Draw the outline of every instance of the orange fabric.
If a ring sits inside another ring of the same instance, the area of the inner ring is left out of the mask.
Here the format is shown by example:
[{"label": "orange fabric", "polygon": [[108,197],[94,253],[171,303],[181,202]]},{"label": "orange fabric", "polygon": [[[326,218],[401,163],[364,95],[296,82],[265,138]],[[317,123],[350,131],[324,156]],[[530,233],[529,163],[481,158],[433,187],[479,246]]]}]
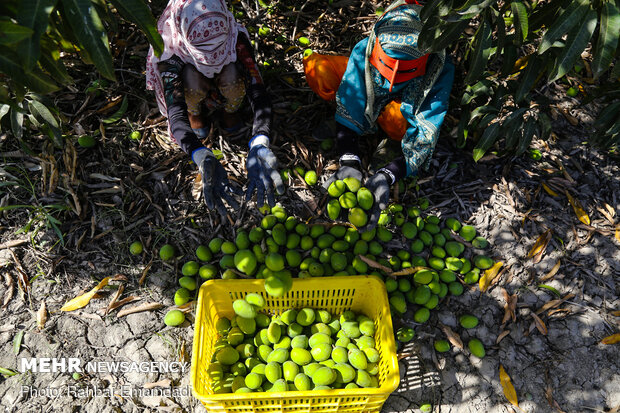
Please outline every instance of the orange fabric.
[{"label": "orange fabric", "polygon": [[385,107],[377,118],[377,122],[382,129],[387,133],[390,138],[397,141],[401,141],[405,135],[408,127],[408,122],[403,116],[400,111],[401,102],[393,101],[388,104]]},{"label": "orange fabric", "polygon": [[303,59],[304,68],[307,82],[311,89],[322,98],[329,101],[335,100],[336,93],[347,67],[348,57],[344,56],[320,55],[322,54],[313,53]]},{"label": "orange fabric", "polygon": [[[313,91],[322,98],[329,101],[335,100],[336,93],[346,69],[348,61],[348,57],[342,56],[324,55],[313,53],[311,55],[304,57],[303,61],[306,78],[308,84]],[[408,126],[407,122],[400,112],[400,102],[392,101],[384,108],[377,119],[377,123],[388,135],[393,140],[401,141],[405,134]]]}]

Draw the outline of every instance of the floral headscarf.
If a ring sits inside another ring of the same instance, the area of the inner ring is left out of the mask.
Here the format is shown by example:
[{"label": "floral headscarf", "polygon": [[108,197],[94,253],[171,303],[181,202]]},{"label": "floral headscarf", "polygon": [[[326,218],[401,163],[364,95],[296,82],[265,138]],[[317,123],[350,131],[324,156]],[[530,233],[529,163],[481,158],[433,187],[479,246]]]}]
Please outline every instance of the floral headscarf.
[{"label": "floral headscarf", "polygon": [[155,90],[158,106],[161,113],[166,117],[167,111],[163,91],[163,84],[157,67],[157,63],[176,55],[186,63],[194,65],[198,71],[208,78],[212,78],[221,71],[224,66],[236,60],[236,47],[238,31],[241,31],[247,35],[247,30],[241,25],[235,21],[223,0],[171,0],[158,21],[158,30],[164,40],[164,51],[159,58],[155,56],[151,46],[147,57],[146,72],[146,87],[150,90]]}]

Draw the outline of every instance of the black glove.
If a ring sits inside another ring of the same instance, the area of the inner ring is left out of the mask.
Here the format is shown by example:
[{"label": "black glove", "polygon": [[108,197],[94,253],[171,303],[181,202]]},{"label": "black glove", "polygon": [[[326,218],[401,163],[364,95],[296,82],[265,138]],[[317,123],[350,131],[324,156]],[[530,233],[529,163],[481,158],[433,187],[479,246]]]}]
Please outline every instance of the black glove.
[{"label": "black glove", "polygon": [[171,105],[176,99],[184,99],[181,74],[185,64],[178,56],[174,55],[166,60],[159,62],[157,66],[163,82],[165,100],[167,105]]},{"label": "black glove", "polygon": [[239,206],[238,202],[230,194],[241,195],[242,191],[238,188],[232,186],[229,181],[226,172],[211,150],[207,148],[202,148],[195,150],[192,154],[192,158],[197,165],[202,176],[203,191],[203,195],[206,206],[211,210],[215,208],[224,219],[227,211],[222,201],[224,199],[233,210],[237,210]]},{"label": "black glove", "polygon": [[339,162],[340,166],[338,170],[324,183],[323,187],[327,189],[331,183],[337,180],[342,180],[346,178],[351,177],[358,179],[361,183],[362,179],[361,162],[358,156],[350,153],[346,153],[340,157]]},{"label": "black glove", "polygon": [[366,180],[365,187],[373,193],[374,201],[367,224],[359,231],[365,232],[373,229],[377,224],[381,211],[387,208],[387,205],[389,201],[390,187],[395,181],[393,175],[389,170],[382,168]]},{"label": "black glove", "polygon": [[268,203],[271,207],[275,206],[274,188],[278,195],[284,194],[284,185],[277,169],[277,160],[274,154],[269,148],[269,140],[267,136],[263,135],[256,135],[250,142],[250,150],[246,162],[246,168],[248,175],[248,186],[246,194],[246,202],[251,199],[256,189],[256,201],[258,208],[264,205],[265,194]]}]

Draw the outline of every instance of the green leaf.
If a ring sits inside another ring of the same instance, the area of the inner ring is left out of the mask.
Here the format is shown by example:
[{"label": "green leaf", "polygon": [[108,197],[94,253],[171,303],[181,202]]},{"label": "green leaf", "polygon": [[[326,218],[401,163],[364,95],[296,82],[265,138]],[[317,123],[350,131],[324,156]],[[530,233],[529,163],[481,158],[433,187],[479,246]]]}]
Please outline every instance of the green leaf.
[{"label": "green leaf", "polygon": [[487,79],[483,79],[472,86],[468,86],[462,96],[460,104],[465,105],[469,104],[472,100],[480,96],[489,96],[493,91],[493,83]]},{"label": "green leaf", "polygon": [[473,42],[473,47],[475,55],[469,59],[470,63],[469,69],[464,81],[464,83],[468,84],[478,80],[482,75],[487,65],[491,53],[492,39],[492,29],[491,24],[488,18],[485,18],[478,29]]},{"label": "green leaf", "polygon": [[522,136],[523,116],[526,110],[525,108],[519,108],[506,117],[502,123],[502,133],[506,138],[506,149],[514,149]]},{"label": "green leaf", "polygon": [[581,54],[587,46],[592,36],[597,24],[597,14],[595,10],[590,10],[581,22],[570,30],[566,39],[565,45],[555,63],[553,69],[548,78],[548,83],[555,81],[563,76],[574,67],[576,61],[580,58]]},{"label": "green leaf", "polygon": [[596,131],[602,132],[608,129],[611,125],[617,121],[618,113],[620,113],[620,101],[616,101],[608,105],[603,109],[602,109],[594,123],[593,126]]},{"label": "green leaf", "polygon": [[444,31],[444,30],[447,25],[442,23],[439,17],[435,16],[431,16],[424,24],[419,35],[418,40],[418,45],[419,49],[424,51],[429,52],[435,41]]},{"label": "green leaf", "polygon": [[4,368],[5,367],[0,367],[0,374],[8,377],[17,375],[18,373],[10,369]]},{"label": "green leaf", "polygon": [[505,118],[503,122],[502,123],[502,127],[508,128],[512,127],[513,124],[520,124],[522,123],[523,115],[527,109],[525,108],[518,108]]},{"label": "green leaf", "polygon": [[467,110],[461,113],[461,117],[459,122],[457,134],[457,147],[461,149],[465,146],[468,136],[469,132],[469,128],[470,112]]},{"label": "green leaf", "polygon": [[442,2],[444,0],[431,0],[427,2],[426,2],[421,11],[420,12],[420,17],[421,21],[426,22],[431,15],[435,15],[437,14],[437,10],[439,6]]},{"label": "green leaf", "polygon": [[494,3],[496,3],[496,0],[468,0],[463,6],[455,10],[455,13],[450,14],[446,20],[449,21],[454,21],[464,19],[468,19],[472,18],[476,16],[482,12],[488,7]]},{"label": "green leaf", "polygon": [[[433,52],[442,50],[449,46],[461,36],[469,24],[469,20],[463,20],[455,23],[449,23],[441,27],[437,27],[439,30],[439,36],[434,36],[428,42],[423,40],[422,35],[419,39],[418,47],[426,52]],[[425,24],[421,31],[423,35],[425,30],[431,30],[435,31],[435,27],[430,24],[428,28]],[[427,23],[431,23],[429,19]]]},{"label": "green leaf", "polygon": [[[518,57],[518,51],[517,47],[512,44],[507,43],[505,47],[501,56],[502,62],[501,75],[505,77],[505,76],[509,76],[512,72]],[[510,38],[510,36],[507,37]]]},{"label": "green leaf", "polygon": [[41,93],[50,93],[59,89],[55,82],[41,71],[40,69],[36,68],[30,72],[25,72],[21,65],[20,65],[18,56],[10,49],[4,46],[0,46],[0,72],[5,74],[12,78],[13,80],[23,86],[27,86],[31,90]]},{"label": "green leaf", "polygon": [[150,44],[152,45],[155,55],[159,57],[163,53],[164,47],[163,39],[157,29],[157,23],[148,6],[143,0],[110,0],[121,16],[127,20],[137,25],[145,35]]},{"label": "green leaf", "polygon": [[43,127],[44,124],[43,124],[39,121],[37,117],[30,113],[29,112],[26,116],[28,120],[35,129],[39,129]]},{"label": "green leaf", "polygon": [[515,149],[516,146],[519,141],[522,134],[522,125],[514,122],[507,124],[504,122],[502,125],[502,133],[505,137],[505,145],[506,149],[511,150]]},{"label": "green leaf", "polygon": [[558,19],[554,21],[543,37],[538,50],[538,54],[542,54],[552,46],[556,40],[560,39],[565,34],[579,23],[590,9],[588,0],[572,0],[569,5],[559,17]]},{"label": "green leaf", "polygon": [[39,126],[40,130],[48,136],[54,145],[58,148],[62,148],[64,143],[61,131],[58,128],[54,127],[47,123],[44,123]]},{"label": "green leaf", "polygon": [[40,102],[36,100],[32,100],[28,102],[28,106],[32,114],[41,120],[56,128],[60,127],[56,119],[48,108]]},{"label": "green leaf", "polygon": [[[598,38],[593,53],[593,60],[591,68],[595,79],[610,66],[614,57],[614,53],[617,48],[620,34],[620,12],[614,3],[610,1],[604,3],[601,12],[601,14]],[[620,65],[616,62],[616,66]]]},{"label": "green leaf", "polygon": [[31,205],[10,205],[6,206],[0,207],[0,212],[16,209],[22,209],[20,208],[30,209],[34,209],[35,207]]},{"label": "green leaf", "polygon": [[488,126],[485,130],[483,134],[473,151],[473,158],[475,162],[482,158],[485,153],[495,142],[498,137],[500,128],[500,124],[496,122]]},{"label": "green leaf", "polygon": [[109,48],[106,32],[97,13],[89,0],[62,0],[62,4],[64,8],[64,17],[68,20],[73,32],[83,46],[99,72],[105,77],[111,80],[115,80],[114,68]]},{"label": "green leaf", "polygon": [[[21,139],[23,135],[23,120],[24,116],[22,111],[20,110],[13,109],[10,113],[11,129],[12,133],[17,139]],[[17,103],[18,107],[21,109],[21,103]]]},{"label": "green leaf", "polygon": [[538,288],[543,288],[548,290],[558,297],[559,298],[561,298],[561,295],[558,290],[551,286],[544,284],[540,284],[539,283]]},{"label": "green leaf", "polygon": [[480,120],[477,125],[477,129],[484,129],[494,121],[497,119],[497,115],[494,113],[489,113],[484,116]]},{"label": "green leaf", "polygon": [[39,60],[41,67],[55,79],[59,82],[64,85],[71,83],[72,79],[69,75],[64,65],[60,59],[56,59],[51,51],[45,48],[41,52]]},{"label": "green leaf", "polygon": [[499,113],[499,109],[495,107],[487,105],[483,105],[485,106],[480,106],[474,109],[471,113],[471,121],[473,121],[479,117],[483,115],[490,114],[495,114]]},{"label": "green leaf", "polygon": [[532,33],[538,32],[544,25],[548,30],[548,22],[555,22],[563,10],[556,2],[551,3],[549,2],[539,2],[535,3],[531,2],[532,10],[528,17],[529,25],[529,32]]},{"label": "green leaf", "polygon": [[514,18],[514,24],[516,35],[515,39],[517,39],[519,44],[527,38],[528,32],[528,15],[527,10],[525,6],[521,1],[518,0],[511,2],[511,8]]},{"label": "green leaf", "polygon": [[504,19],[501,13],[494,14],[494,21],[496,25],[497,47],[496,55],[496,59],[502,58],[507,36],[506,33],[506,28]]},{"label": "green leaf", "polygon": [[17,13],[17,20],[20,24],[33,30],[32,36],[21,44],[18,50],[18,53],[27,71],[31,70],[35,65],[39,58],[40,50],[40,40],[41,36],[46,30],[48,26],[50,15],[56,3],[56,0],[21,0],[19,6]]},{"label": "green leaf", "polygon": [[545,140],[547,140],[551,134],[552,130],[552,124],[550,118],[544,113],[539,113],[538,118],[540,124],[542,128],[540,139]]},{"label": "green leaf", "polygon": [[17,43],[23,40],[32,36],[33,32],[31,29],[14,23],[10,21],[0,20],[0,44],[8,45]]},{"label": "green leaf", "polygon": [[615,64],[611,72],[610,77],[611,79],[615,79],[620,78],[620,64]]},{"label": "green leaf", "polygon": [[515,93],[515,98],[517,102],[521,102],[527,95],[530,90],[534,87],[543,67],[542,57],[535,55],[531,55],[527,65],[519,77],[519,85]]},{"label": "green leaf", "polygon": [[24,330],[20,330],[15,336],[13,342],[13,350],[14,354],[18,354],[20,350],[24,333]]},{"label": "green leaf", "polygon": [[[1,104],[0,107],[0,123],[2,119],[10,110],[10,105],[8,104]],[[0,125],[0,131],[1,129],[1,123]]]},{"label": "green leaf", "polygon": [[525,152],[525,151],[529,146],[531,142],[533,137],[537,132],[538,127],[537,122],[531,115],[524,124],[523,129],[523,134],[522,138],[519,142],[517,149],[516,154],[519,155]]},{"label": "green leaf", "polygon": [[123,99],[119,108],[113,115],[108,118],[103,120],[103,123],[107,124],[114,123],[121,119],[125,112],[128,106],[127,96],[124,96]]}]

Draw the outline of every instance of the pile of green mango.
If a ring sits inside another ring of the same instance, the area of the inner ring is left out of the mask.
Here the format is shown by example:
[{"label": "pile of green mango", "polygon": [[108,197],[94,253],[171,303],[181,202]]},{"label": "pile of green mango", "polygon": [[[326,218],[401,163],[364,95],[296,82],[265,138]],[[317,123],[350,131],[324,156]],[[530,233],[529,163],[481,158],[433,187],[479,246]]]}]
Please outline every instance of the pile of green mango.
[{"label": "pile of green mango", "polygon": [[[410,308],[413,312],[413,321],[420,324],[427,322],[432,312],[448,294],[457,296],[463,293],[464,285],[477,283],[482,271],[492,267],[495,262],[481,251],[490,245],[485,238],[478,235],[474,226],[463,225],[456,219],[451,217],[444,219],[434,215],[425,215],[420,207],[393,204],[381,213],[378,225],[375,229],[363,233],[346,223],[305,223],[290,215],[279,204],[266,211],[258,226],[237,230],[235,240],[228,240],[218,237],[211,239],[208,245],[198,246],[195,259],[184,263],[179,281],[180,288],[175,294],[175,304],[181,305],[192,299],[199,282],[220,276],[224,279],[243,278],[264,278],[266,292],[273,297],[281,297],[290,289],[294,278],[357,275],[376,275],[384,280],[393,314],[401,316]],[[355,182],[334,181],[328,190],[332,196],[342,192],[338,199],[346,194],[355,194],[356,208],[363,210],[372,206],[360,196],[364,189]],[[402,343],[413,338],[413,333],[405,328],[397,337]]]},{"label": "pile of green mango", "polygon": [[375,323],[363,314],[346,311],[336,317],[325,310],[317,310],[310,308],[290,309],[279,315],[270,316],[261,310],[265,304],[264,298],[255,292],[233,302],[234,318],[218,318],[215,327],[218,333],[214,355],[208,367],[208,373],[214,393],[238,393],[298,391],[379,387],[378,377],[380,355],[375,346]]},{"label": "pile of green mango", "polygon": [[327,191],[332,199],[327,204],[326,208],[327,216],[332,220],[336,221],[341,217],[345,216],[351,224],[358,228],[365,226],[368,221],[367,211],[371,209],[374,203],[374,198],[372,192],[366,188],[361,186],[361,183],[357,178],[349,177],[342,180],[336,180],[329,185]]}]

